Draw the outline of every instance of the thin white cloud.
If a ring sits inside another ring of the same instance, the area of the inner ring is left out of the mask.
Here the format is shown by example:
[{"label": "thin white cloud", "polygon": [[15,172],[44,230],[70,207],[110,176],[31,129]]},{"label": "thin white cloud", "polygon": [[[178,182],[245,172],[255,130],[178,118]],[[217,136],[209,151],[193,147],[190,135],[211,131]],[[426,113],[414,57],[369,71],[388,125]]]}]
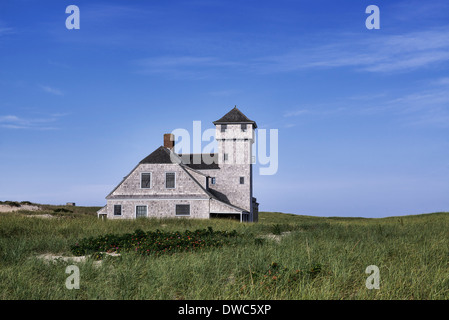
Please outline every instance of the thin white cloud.
[{"label": "thin white cloud", "polygon": [[449,86],[449,77],[443,77],[438,79],[433,82],[436,86],[437,85]]},{"label": "thin white cloud", "polygon": [[228,90],[224,89],[226,90],[222,90],[212,91],[208,93],[213,96],[224,97],[231,96],[236,94],[240,92],[238,90],[230,89]]},{"label": "thin white cloud", "polygon": [[140,64],[144,66],[151,67],[204,67],[229,66],[234,66],[239,64],[239,63],[227,61],[223,61],[216,57],[204,56],[196,57],[198,56],[165,56],[159,57],[151,58],[140,60]]},{"label": "thin white cloud", "polygon": [[134,62],[139,68],[139,73],[148,74],[163,74],[170,77],[181,78],[204,78],[210,76],[209,70],[216,68],[236,67],[242,64],[238,62],[228,61],[215,57],[205,56],[161,56],[157,57],[153,57],[139,60]]},{"label": "thin white cloud", "polygon": [[287,118],[296,117],[304,115],[325,116],[333,115],[339,113],[340,113],[346,110],[346,109],[347,108],[334,105],[326,105],[318,104],[313,106],[309,106],[309,109],[300,109],[296,110],[288,111],[284,113],[284,117]]},{"label": "thin white cloud", "polygon": [[20,118],[16,117],[18,116],[11,115],[7,115],[5,116],[0,116],[0,123],[3,122],[20,122]]},{"label": "thin white cloud", "polygon": [[388,92],[384,92],[377,94],[357,95],[338,99],[328,103],[314,104],[308,105],[307,109],[301,108],[284,112],[284,117],[287,125],[291,124],[295,117],[306,116],[333,116],[339,114],[351,116],[370,117],[374,115],[380,115],[387,116],[394,119],[399,125],[410,126],[429,126],[443,128],[449,128],[449,78],[440,78],[421,84],[424,88],[406,93]]},{"label": "thin white cloud", "polygon": [[301,115],[310,113],[310,111],[305,109],[299,109],[301,110],[290,111],[285,113],[284,116],[285,117],[294,117],[299,116]]},{"label": "thin white cloud", "polygon": [[47,124],[56,122],[60,116],[53,115],[49,117],[45,118],[25,118],[14,115],[4,115],[0,117],[0,128],[9,129],[23,129],[46,130],[54,130],[59,128],[52,126],[50,126]]},{"label": "thin white cloud", "polygon": [[97,21],[106,20],[113,21],[119,18],[126,18],[135,19],[140,17],[144,17],[155,12],[155,8],[151,8],[153,10],[145,9],[141,6],[137,5],[133,6],[129,4],[124,5],[108,4],[88,4],[84,7],[83,14],[83,19]]},{"label": "thin white cloud", "polygon": [[57,61],[52,60],[48,60],[48,64],[55,67],[66,69],[71,69],[71,66],[69,64]]},{"label": "thin white cloud", "polygon": [[11,34],[15,33],[14,29],[9,27],[0,27],[0,36],[7,35],[7,34]]},{"label": "thin white cloud", "polygon": [[65,94],[62,91],[53,87],[42,85],[41,84],[41,89],[46,92],[55,95],[62,96]]},{"label": "thin white cloud", "polygon": [[387,113],[396,118],[405,125],[412,125],[440,127],[449,127],[449,79],[443,78],[429,82],[430,87],[417,91],[393,97],[390,95],[376,101],[366,101],[367,107],[359,110],[359,114],[364,115],[370,115],[374,114]]},{"label": "thin white cloud", "polygon": [[265,57],[256,59],[252,69],[263,73],[280,72],[289,72],[311,68],[328,68],[349,67],[360,71],[375,72],[405,72],[434,65],[438,63],[449,61],[449,27],[444,27],[418,32],[414,32],[398,35],[379,36],[375,39],[368,39],[353,35],[344,35],[325,45],[320,45],[298,49],[282,55]]},{"label": "thin white cloud", "polygon": [[240,71],[263,74],[301,71],[307,69],[349,68],[361,72],[380,73],[403,72],[410,72],[418,69],[431,67],[442,63],[449,62],[449,26],[416,32],[412,32],[396,35],[379,35],[375,37],[366,38],[364,34],[341,34],[338,38],[322,35],[316,35],[315,45],[307,45],[279,55],[261,56],[257,54],[245,60],[232,60],[211,56],[159,56],[133,61],[139,68],[139,72],[147,74],[160,73],[170,76],[191,76],[204,77],[221,68],[234,68]]}]

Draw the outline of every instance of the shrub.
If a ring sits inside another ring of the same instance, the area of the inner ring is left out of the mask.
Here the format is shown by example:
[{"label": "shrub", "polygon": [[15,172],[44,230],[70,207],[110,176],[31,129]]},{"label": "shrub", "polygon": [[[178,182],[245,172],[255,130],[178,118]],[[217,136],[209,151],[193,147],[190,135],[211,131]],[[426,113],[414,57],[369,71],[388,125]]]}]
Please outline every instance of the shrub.
[{"label": "shrub", "polygon": [[296,230],[298,229],[298,226],[294,225],[286,224],[274,224],[272,225],[271,225],[269,230],[272,234],[276,235],[280,235],[284,232],[286,232]]},{"label": "shrub", "polygon": [[103,236],[86,238],[71,246],[71,250],[74,255],[81,255],[89,253],[104,252],[134,252],[145,255],[156,254],[163,254],[177,252],[193,251],[205,248],[214,247],[220,247],[229,243],[229,239],[239,236],[235,230],[230,232],[226,231],[215,231],[210,227],[207,229],[200,229],[193,231],[186,230],[185,232],[164,232],[159,230],[146,232],[138,229],[132,234],[127,233],[122,235],[111,234],[107,234]]},{"label": "shrub", "polygon": [[282,231],[282,229],[281,225],[277,224],[276,224],[272,226],[271,230],[274,235],[281,235]]},{"label": "shrub", "polygon": [[56,213],[73,213],[73,211],[63,208],[57,208],[59,209],[54,209],[53,212]]},{"label": "shrub", "polygon": [[320,263],[311,264],[307,267],[296,269],[290,269],[286,267],[282,267],[278,262],[272,262],[266,269],[258,272],[254,270],[251,275],[256,281],[259,281],[259,284],[268,288],[275,286],[281,281],[283,282],[283,285],[293,284],[302,279],[313,279],[319,275],[322,271],[322,267]]},{"label": "shrub", "polygon": [[1,201],[0,204],[3,204],[8,205],[14,207],[21,207],[20,203],[16,201]]}]

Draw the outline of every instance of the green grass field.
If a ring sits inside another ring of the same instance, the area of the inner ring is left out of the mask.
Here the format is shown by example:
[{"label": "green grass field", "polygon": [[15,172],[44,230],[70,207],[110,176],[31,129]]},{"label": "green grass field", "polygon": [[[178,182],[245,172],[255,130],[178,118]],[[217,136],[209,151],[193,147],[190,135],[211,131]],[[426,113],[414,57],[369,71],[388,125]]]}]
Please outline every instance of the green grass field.
[{"label": "green grass field", "polygon": [[[449,213],[438,213],[377,219],[351,218],[328,218],[266,212],[260,213],[260,223],[248,224],[228,220],[140,219],[132,221],[98,220],[94,213],[100,208],[86,207],[44,206],[44,213],[55,215],[54,219],[32,218],[37,212],[0,213],[0,299],[204,299],[408,299],[449,299]],[[218,230],[235,230],[241,236],[227,246],[156,256],[144,256],[131,252],[122,253],[119,257],[105,257],[99,266],[93,257],[78,263],[60,261],[49,263],[36,257],[41,254],[71,255],[70,247],[81,239],[108,234],[133,233],[136,229],[172,231],[196,230],[209,227]],[[70,290],[65,287],[68,265],[78,265],[80,272],[80,288]],[[380,288],[369,290],[365,284],[368,275],[364,270],[370,265],[377,265],[380,273]],[[55,212],[60,207],[74,212]]]}]

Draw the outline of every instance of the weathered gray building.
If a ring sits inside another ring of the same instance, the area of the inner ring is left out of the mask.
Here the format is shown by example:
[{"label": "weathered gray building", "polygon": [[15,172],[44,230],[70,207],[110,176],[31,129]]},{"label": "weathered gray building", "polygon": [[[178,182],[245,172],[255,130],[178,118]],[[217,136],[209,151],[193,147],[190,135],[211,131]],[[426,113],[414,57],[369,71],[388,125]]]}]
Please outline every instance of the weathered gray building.
[{"label": "weathered gray building", "polygon": [[164,134],[164,145],[158,148],[139,163],[119,184],[106,198],[108,204],[98,211],[98,216],[110,218],[165,217],[185,217],[206,219],[216,217],[231,217],[243,221],[258,222],[258,204],[253,194],[252,159],[251,151],[254,140],[254,132],[257,127],[256,123],[248,118],[239,110],[235,107],[223,117],[213,122],[216,128],[215,136],[218,146],[218,153],[210,154],[178,154],[174,152],[174,134]]}]

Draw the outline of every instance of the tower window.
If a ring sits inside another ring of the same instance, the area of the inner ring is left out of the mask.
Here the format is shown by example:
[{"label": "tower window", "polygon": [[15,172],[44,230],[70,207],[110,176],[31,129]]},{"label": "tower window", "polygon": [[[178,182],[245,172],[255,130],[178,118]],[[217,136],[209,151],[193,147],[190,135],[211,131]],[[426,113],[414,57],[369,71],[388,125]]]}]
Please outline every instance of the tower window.
[{"label": "tower window", "polygon": [[215,177],[211,177],[211,184],[214,185],[216,184],[216,178]]},{"label": "tower window", "polygon": [[244,184],[244,177],[240,177],[240,184]]},{"label": "tower window", "polygon": [[221,132],[226,132],[227,126],[226,124],[222,124],[221,127]]},{"label": "tower window", "polygon": [[247,124],[241,124],[241,130],[242,132],[246,132],[247,130]]},{"label": "tower window", "polygon": [[223,160],[226,161],[228,160],[228,155],[229,154],[225,153],[223,155]]}]

